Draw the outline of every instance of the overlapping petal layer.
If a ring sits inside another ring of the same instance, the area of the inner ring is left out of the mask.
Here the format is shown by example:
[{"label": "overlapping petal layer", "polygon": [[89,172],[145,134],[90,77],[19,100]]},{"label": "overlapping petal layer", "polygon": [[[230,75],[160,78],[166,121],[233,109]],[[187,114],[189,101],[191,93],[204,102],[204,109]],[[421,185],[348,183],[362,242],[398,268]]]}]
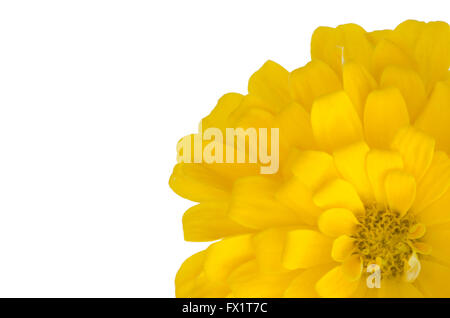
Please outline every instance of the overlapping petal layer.
[{"label": "overlapping petal layer", "polygon": [[[250,78],[247,95],[229,94],[220,99],[215,109],[202,122],[202,129],[216,128],[225,133],[227,128],[279,128],[279,170],[276,174],[259,175],[261,163],[178,162],[173,171],[169,184],[177,194],[200,204],[189,209],[183,219],[185,238],[191,241],[217,241],[204,251],[194,255],[184,262],[176,276],[176,296],[184,297],[450,297],[450,249],[447,242],[450,232],[450,26],[442,22],[426,23],[408,20],[393,30],[368,32],[353,23],[335,28],[321,27],[314,32],[311,43],[311,62],[291,73],[270,60]],[[368,286],[372,263],[382,269],[381,286]],[[235,147],[222,140],[219,147]],[[200,133],[181,140],[199,138]],[[207,141],[200,147],[209,147]]]}]

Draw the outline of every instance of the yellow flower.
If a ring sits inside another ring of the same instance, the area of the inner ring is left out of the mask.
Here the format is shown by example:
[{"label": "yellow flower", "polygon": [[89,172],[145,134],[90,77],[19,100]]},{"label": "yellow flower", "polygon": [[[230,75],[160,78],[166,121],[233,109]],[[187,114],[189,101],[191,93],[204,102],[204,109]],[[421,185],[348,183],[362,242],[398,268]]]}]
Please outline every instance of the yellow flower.
[{"label": "yellow flower", "polygon": [[312,62],[290,73],[270,60],[249,79],[248,95],[228,94],[222,97],[213,111],[202,122],[203,129],[214,126],[223,131],[230,127],[279,128],[279,172],[275,174],[260,174],[260,163],[177,163],[169,183],[176,193],[199,204],[189,209],[183,217],[185,239],[189,241],[218,241],[184,261],[176,277],[176,296],[185,297],[450,297],[450,185],[450,29],[447,23],[406,21],[393,30],[369,32],[354,24],[342,25],[336,28],[320,27],[314,32],[311,43]]}]

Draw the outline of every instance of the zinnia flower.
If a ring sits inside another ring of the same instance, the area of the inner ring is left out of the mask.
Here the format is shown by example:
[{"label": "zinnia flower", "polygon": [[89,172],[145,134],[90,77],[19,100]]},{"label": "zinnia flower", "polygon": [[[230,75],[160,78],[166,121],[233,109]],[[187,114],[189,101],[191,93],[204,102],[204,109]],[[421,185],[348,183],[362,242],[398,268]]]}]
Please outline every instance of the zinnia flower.
[{"label": "zinnia flower", "polygon": [[[279,128],[279,172],[274,174],[260,174],[261,163],[177,163],[170,179],[170,186],[180,196],[200,203],[187,210],[183,218],[184,233],[186,241],[216,241],[205,250],[192,256],[183,263],[176,277],[176,297],[450,297],[450,158],[450,27],[442,22],[425,23],[409,20],[394,29],[369,32],[354,24],[342,25],[336,28],[320,27],[313,34],[311,44],[311,62],[291,73],[269,60],[250,78],[247,96],[233,93],[223,96],[209,116],[203,119],[201,128],[216,127],[222,131],[229,127]],[[369,284],[377,267],[380,274],[378,287]]]}]

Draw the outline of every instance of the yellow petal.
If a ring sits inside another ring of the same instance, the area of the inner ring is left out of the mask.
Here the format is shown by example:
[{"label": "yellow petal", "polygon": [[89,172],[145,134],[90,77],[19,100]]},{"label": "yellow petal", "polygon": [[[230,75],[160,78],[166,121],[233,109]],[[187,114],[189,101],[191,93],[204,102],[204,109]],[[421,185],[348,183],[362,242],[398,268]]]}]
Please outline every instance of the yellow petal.
[{"label": "yellow petal", "polygon": [[377,83],[376,82],[368,71],[361,65],[353,62],[344,64],[343,69],[343,86],[345,91],[350,98],[358,114],[361,119],[363,118],[363,111],[366,99],[369,93],[377,87]]},{"label": "yellow petal", "polygon": [[439,224],[443,224],[450,221],[450,191],[448,190],[444,195],[429,206],[420,212],[417,217],[423,223],[427,226]]},{"label": "yellow petal", "polygon": [[283,258],[283,263],[286,268],[290,269],[307,268],[322,264],[330,263],[332,261],[331,256],[331,252],[332,240],[321,233],[311,230],[296,230],[288,233],[285,250]]},{"label": "yellow petal", "polygon": [[415,177],[417,181],[420,181],[423,176],[426,172],[431,164],[434,153],[435,143],[434,139],[425,134],[413,127],[407,126],[399,131],[395,137],[391,146],[392,149],[397,151],[401,154],[403,158],[405,171],[409,172]]},{"label": "yellow petal", "polygon": [[450,154],[450,84],[438,82],[435,87],[423,112],[419,116],[415,124],[420,129],[431,136],[436,140],[436,149],[445,151]]},{"label": "yellow petal", "polygon": [[450,228],[444,229],[438,229],[432,226],[427,232],[423,238],[423,242],[427,245],[431,247],[430,255],[437,260],[442,262],[450,266],[450,244],[448,244],[448,240],[450,233]]},{"label": "yellow petal", "polygon": [[342,179],[336,179],[327,183],[321,188],[317,191],[313,198],[315,204],[320,207],[324,209],[339,208],[344,208],[352,211],[356,214],[360,214],[364,212],[364,206],[359,197],[354,187],[348,182]]},{"label": "yellow petal", "polygon": [[358,223],[358,221],[353,212],[347,209],[339,208],[334,208],[324,211],[320,216],[318,222],[318,226],[321,232],[327,235],[332,237],[336,237],[345,234],[352,235]]},{"label": "yellow petal", "polygon": [[228,285],[222,282],[214,282],[209,280],[206,274],[203,271],[195,280],[195,284],[190,293],[182,298],[223,298],[230,294],[230,289]]},{"label": "yellow petal", "polygon": [[354,249],[355,248],[354,243],[354,239],[349,236],[345,235],[341,235],[333,241],[332,251],[331,254],[333,259],[338,262],[342,262],[350,256]]},{"label": "yellow petal", "polygon": [[293,176],[292,167],[293,165],[297,160],[301,153],[301,150],[295,147],[292,147],[289,151],[289,152],[280,168],[280,171],[283,178],[283,180],[287,180],[291,178]]},{"label": "yellow petal", "polygon": [[270,128],[274,126],[275,117],[272,113],[267,110],[261,108],[255,107],[248,107],[240,116],[236,116],[237,113],[232,114],[231,123],[232,127],[238,127],[246,129],[249,128]]},{"label": "yellow petal", "polygon": [[173,191],[179,195],[190,200],[198,202],[212,200],[216,200],[227,199],[230,195],[230,186],[226,181],[219,177],[212,171],[206,168],[201,164],[196,164],[180,163],[175,166],[169,181],[169,184]]},{"label": "yellow petal", "polygon": [[188,298],[189,297],[199,298],[212,297],[225,297],[230,291],[226,284],[219,282],[213,282],[208,279],[205,274],[203,268],[206,252],[202,250],[202,252],[195,254],[186,260],[182,265],[175,278],[175,291],[176,297]]},{"label": "yellow petal", "polygon": [[204,268],[205,273],[208,279],[214,282],[225,282],[229,274],[237,267],[254,257],[254,251],[251,238],[251,235],[242,235],[223,239],[223,240],[213,244],[206,250],[207,254],[205,259]]},{"label": "yellow petal", "polygon": [[367,38],[365,30],[361,27],[355,24],[346,24],[340,25],[337,29],[341,32],[342,36],[342,43],[344,62],[355,62],[363,66],[364,68],[369,69],[371,65],[371,61],[374,48],[371,42]]},{"label": "yellow petal", "polygon": [[398,280],[388,279],[390,280],[381,280],[381,287],[378,291],[378,296],[381,298],[422,298],[423,296],[417,288],[413,284],[405,282]]},{"label": "yellow petal", "polygon": [[370,32],[367,33],[367,37],[371,43],[375,46],[383,40],[390,37],[389,36],[393,33],[393,30],[386,29],[384,30],[377,30]]},{"label": "yellow petal", "polygon": [[366,165],[368,177],[371,183],[374,194],[377,202],[384,205],[388,203],[385,195],[385,178],[387,174],[390,170],[399,169],[403,169],[403,162],[401,157],[398,153],[390,151],[375,150],[371,150],[368,154],[366,160]]},{"label": "yellow petal", "polygon": [[336,172],[332,156],[324,152],[316,151],[302,151],[298,153],[294,162],[292,162],[291,169],[294,175],[309,189],[314,190],[328,180],[336,176]]},{"label": "yellow petal", "polygon": [[363,28],[355,24],[343,24],[334,29],[326,27],[320,27],[316,29],[312,37],[311,44],[311,54],[312,60],[321,60],[327,63],[330,67],[334,69],[336,73],[340,75],[342,71],[342,65],[346,62],[355,62],[362,65],[368,69],[370,66],[373,49],[373,46],[367,37],[367,34]]},{"label": "yellow petal", "polygon": [[418,63],[419,72],[427,82],[429,89],[433,86],[435,82],[445,77],[450,65],[450,28],[448,24],[444,22],[430,22],[425,25],[416,43],[414,55]]},{"label": "yellow petal", "polygon": [[376,79],[379,79],[383,71],[386,67],[394,65],[403,67],[408,68],[414,68],[414,63],[411,57],[391,41],[387,39],[382,39],[377,45],[374,51],[372,58],[373,71],[375,75]]},{"label": "yellow petal", "polygon": [[420,275],[417,279],[417,283],[418,283],[425,296],[430,297],[440,298],[444,297],[446,298],[450,297],[450,268],[431,261],[421,260],[422,267]]},{"label": "yellow petal", "polygon": [[414,121],[424,106],[427,98],[426,90],[421,78],[415,71],[395,66],[392,66],[385,69],[381,77],[380,85],[382,88],[395,87],[400,91],[406,103],[410,119]]},{"label": "yellow petal", "polygon": [[282,267],[282,257],[284,249],[286,237],[286,230],[278,228],[279,229],[269,229],[261,232],[257,234],[253,237],[253,242],[255,247],[256,259],[258,265],[258,269],[262,272],[267,273],[274,273],[287,271]]},{"label": "yellow petal", "polygon": [[236,223],[229,218],[228,213],[228,203],[223,201],[208,201],[195,206],[187,210],[183,216],[183,220],[184,240],[189,241],[200,242],[216,240],[223,237],[237,234],[248,233],[250,230]]},{"label": "yellow petal", "polygon": [[289,89],[293,100],[301,104],[309,111],[315,99],[319,98],[321,96],[340,89],[342,87],[339,79],[332,69],[329,66],[322,62],[313,60],[305,66],[295,70],[290,74],[289,81]]},{"label": "yellow petal", "polygon": [[419,213],[443,196],[450,187],[450,160],[445,152],[435,152],[432,162],[427,172],[419,183],[418,182],[416,200],[412,208],[415,213]]},{"label": "yellow petal", "polygon": [[262,100],[269,104],[274,111],[277,112],[281,110],[283,106],[284,106],[290,102],[290,98],[288,88],[288,82],[289,72],[285,70],[282,66],[272,61],[267,61],[258,71],[253,74],[249,81],[248,88],[248,93],[257,96]]},{"label": "yellow petal", "polygon": [[285,290],[288,287],[292,280],[299,273],[294,271],[276,274],[258,273],[258,267],[255,261],[250,261],[240,266],[231,273],[228,279],[228,283],[232,291],[234,297],[243,298],[277,298],[282,297]]},{"label": "yellow petal", "polygon": [[342,62],[343,58],[342,45],[342,32],[334,28],[326,27],[318,27],[314,32],[312,36],[311,43],[311,58],[313,61],[320,60],[326,62],[339,76],[342,72]]},{"label": "yellow petal", "polygon": [[293,146],[302,149],[312,149],[316,148],[309,115],[303,107],[297,103],[293,103],[281,111],[275,119],[274,127],[279,128],[279,136],[280,146],[285,144],[289,148]]},{"label": "yellow petal", "polygon": [[219,128],[223,130],[228,127],[228,119],[231,113],[237,109],[241,103],[244,96],[240,94],[234,93],[226,94],[220,98],[216,106],[207,117],[205,117],[202,121],[203,130],[212,127]]},{"label": "yellow petal", "polygon": [[322,297],[331,298],[342,298],[351,296],[357,289],[359,285],[359,280],[353,280],[348,277],[343,271],[341,265],[333,269],[326,274],[317,282],[316,286],[316,290],[318,294]]},{"label": "yellow petal", "polygon": [[430,255],[432,251],[432,246],[423,242],[412,242],[411,245],[414,251],[423,255]]},{"label": "yellow petal", "polygon": [[351,281],[358,280],[362,277],[361,276],[363,268],[363,263],[362,259],[360,255],[354,254],[346,259],[343,263],[342,266],[342,271]]},{"label": "yellow petal", "polygon": [[204,261],[206,253],[203,251],[193,255],[184,261],[176,275],[175,282],[176,289],[175,291],[177,297],[188,297],[192,295],[190,293],[194,284],[194,280],[203,270]]},{"label": "yellow petal", "polygon": [[388,172],[385,179],[385,187],[387,202],[391,210],[400,213],[401,216],[405,215],[411,207],[415,199],[416,193],[416,183],[414,177],[408,173],[401,170],[393,170],[395,171]]},{"label": "yellow petal", "polygon": [[296,277],[291,283],[285,292],[284,297],[291,298],[318,298],[319,296],[315,290],[315,286],[316,282],[330,270],[335,264],[327,264],[325,265],[317,266],[305,270]]},{"label": "yellow petal", "polygon": [[333,153],[335,165],[338,171],[344,179],[353,184],[358,193],[363,201],[368,202],[373,201],[373,194],[366,170],[366,158],[369,148],[365,142],[359,142],[339,150]]},{"label": "yellow petal", "polygon": [[418,38],[422,32],[426,24],[423,22],[412,20],[406,20],[398,25],[393,32],[389,34],[388,38],[401,48],[405,52],[409,54],[413,54],[414,49],[416,45]]},{"label": "yellow petal", "polygon": [[364,125],[366,138],[369,146],[380,148],[388,148],[391,143],[393,138],[399,129],[409,124],[408,110],[401,94],[398,89],[392,88],[385,89],[374,91],[368,96],[365,108],[364,117]]},{"label": "yellow petal", "polygon": [[311,122],[314,135],[319,145],[326,150],[333,151],[353,143],[363,140],[363,133],[360,119],[350,99],[345,92],[341,91],[325,96],[316,100],[313,105],[311,113]]},{"label": "yellow petal", "polygon": [[313,192],[300,181],[297,177],[293,176],[291,179],[284,183],[280,189],[275,193],[275,198],[280,202],[298,214],[300,220],[301,220],[306,224],[312,225],[316,223],[317,217],[322,211],[314,204],[313,199]]},{"label": "yellow petal", "polygon": [[354,298],[376,298],[378,297],[377,288],[368,288],[366,279],[361,279],[360,278],[359,283],[357,290],[349,297]]},{"label": "yellow petal", "polygon": [[424,236],[426,232],[426,227],[424,224],[420,223],[415,223],[410,229],[408,234],[408,238],[413,240],[418,239]]},{"label": "yellow petal", "polygon": [[232,220],[246,227],[256,229],[260,229],[272,227],[279,225],[292,225],[302,223],[297,214],[280,203],[275,200],[275,193],[279,187],[279,183],[269,177],[261,176],[253,176],[238,179],[233,186],[232,195],[230,204],[229,215]]}]

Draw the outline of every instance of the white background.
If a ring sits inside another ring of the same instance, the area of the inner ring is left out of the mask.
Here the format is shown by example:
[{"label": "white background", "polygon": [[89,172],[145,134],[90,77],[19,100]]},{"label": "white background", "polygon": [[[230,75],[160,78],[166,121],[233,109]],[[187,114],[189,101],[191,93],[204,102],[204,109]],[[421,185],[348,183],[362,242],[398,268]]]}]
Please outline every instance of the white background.
[{"label": "white background", "polygon": [[183,212],[193,204],[178,197],[168,188],[168,179],[176,158],[176,142],[183,136],[196,130],[199,120],[210,112],[220,95],[231,91],[245,93],[248,78],[268,59],[275,60],[290,71],[308,62],[310,36],[317,26],[355,22],[370,30],[394,27],[407,18],[450,21],[449,1],[343,1],[159,1],[16,1],[0,1],[0,296],[69,297],[174,297],[174,275],[183,260],[207,244],[183,242],[181,219]]}]

